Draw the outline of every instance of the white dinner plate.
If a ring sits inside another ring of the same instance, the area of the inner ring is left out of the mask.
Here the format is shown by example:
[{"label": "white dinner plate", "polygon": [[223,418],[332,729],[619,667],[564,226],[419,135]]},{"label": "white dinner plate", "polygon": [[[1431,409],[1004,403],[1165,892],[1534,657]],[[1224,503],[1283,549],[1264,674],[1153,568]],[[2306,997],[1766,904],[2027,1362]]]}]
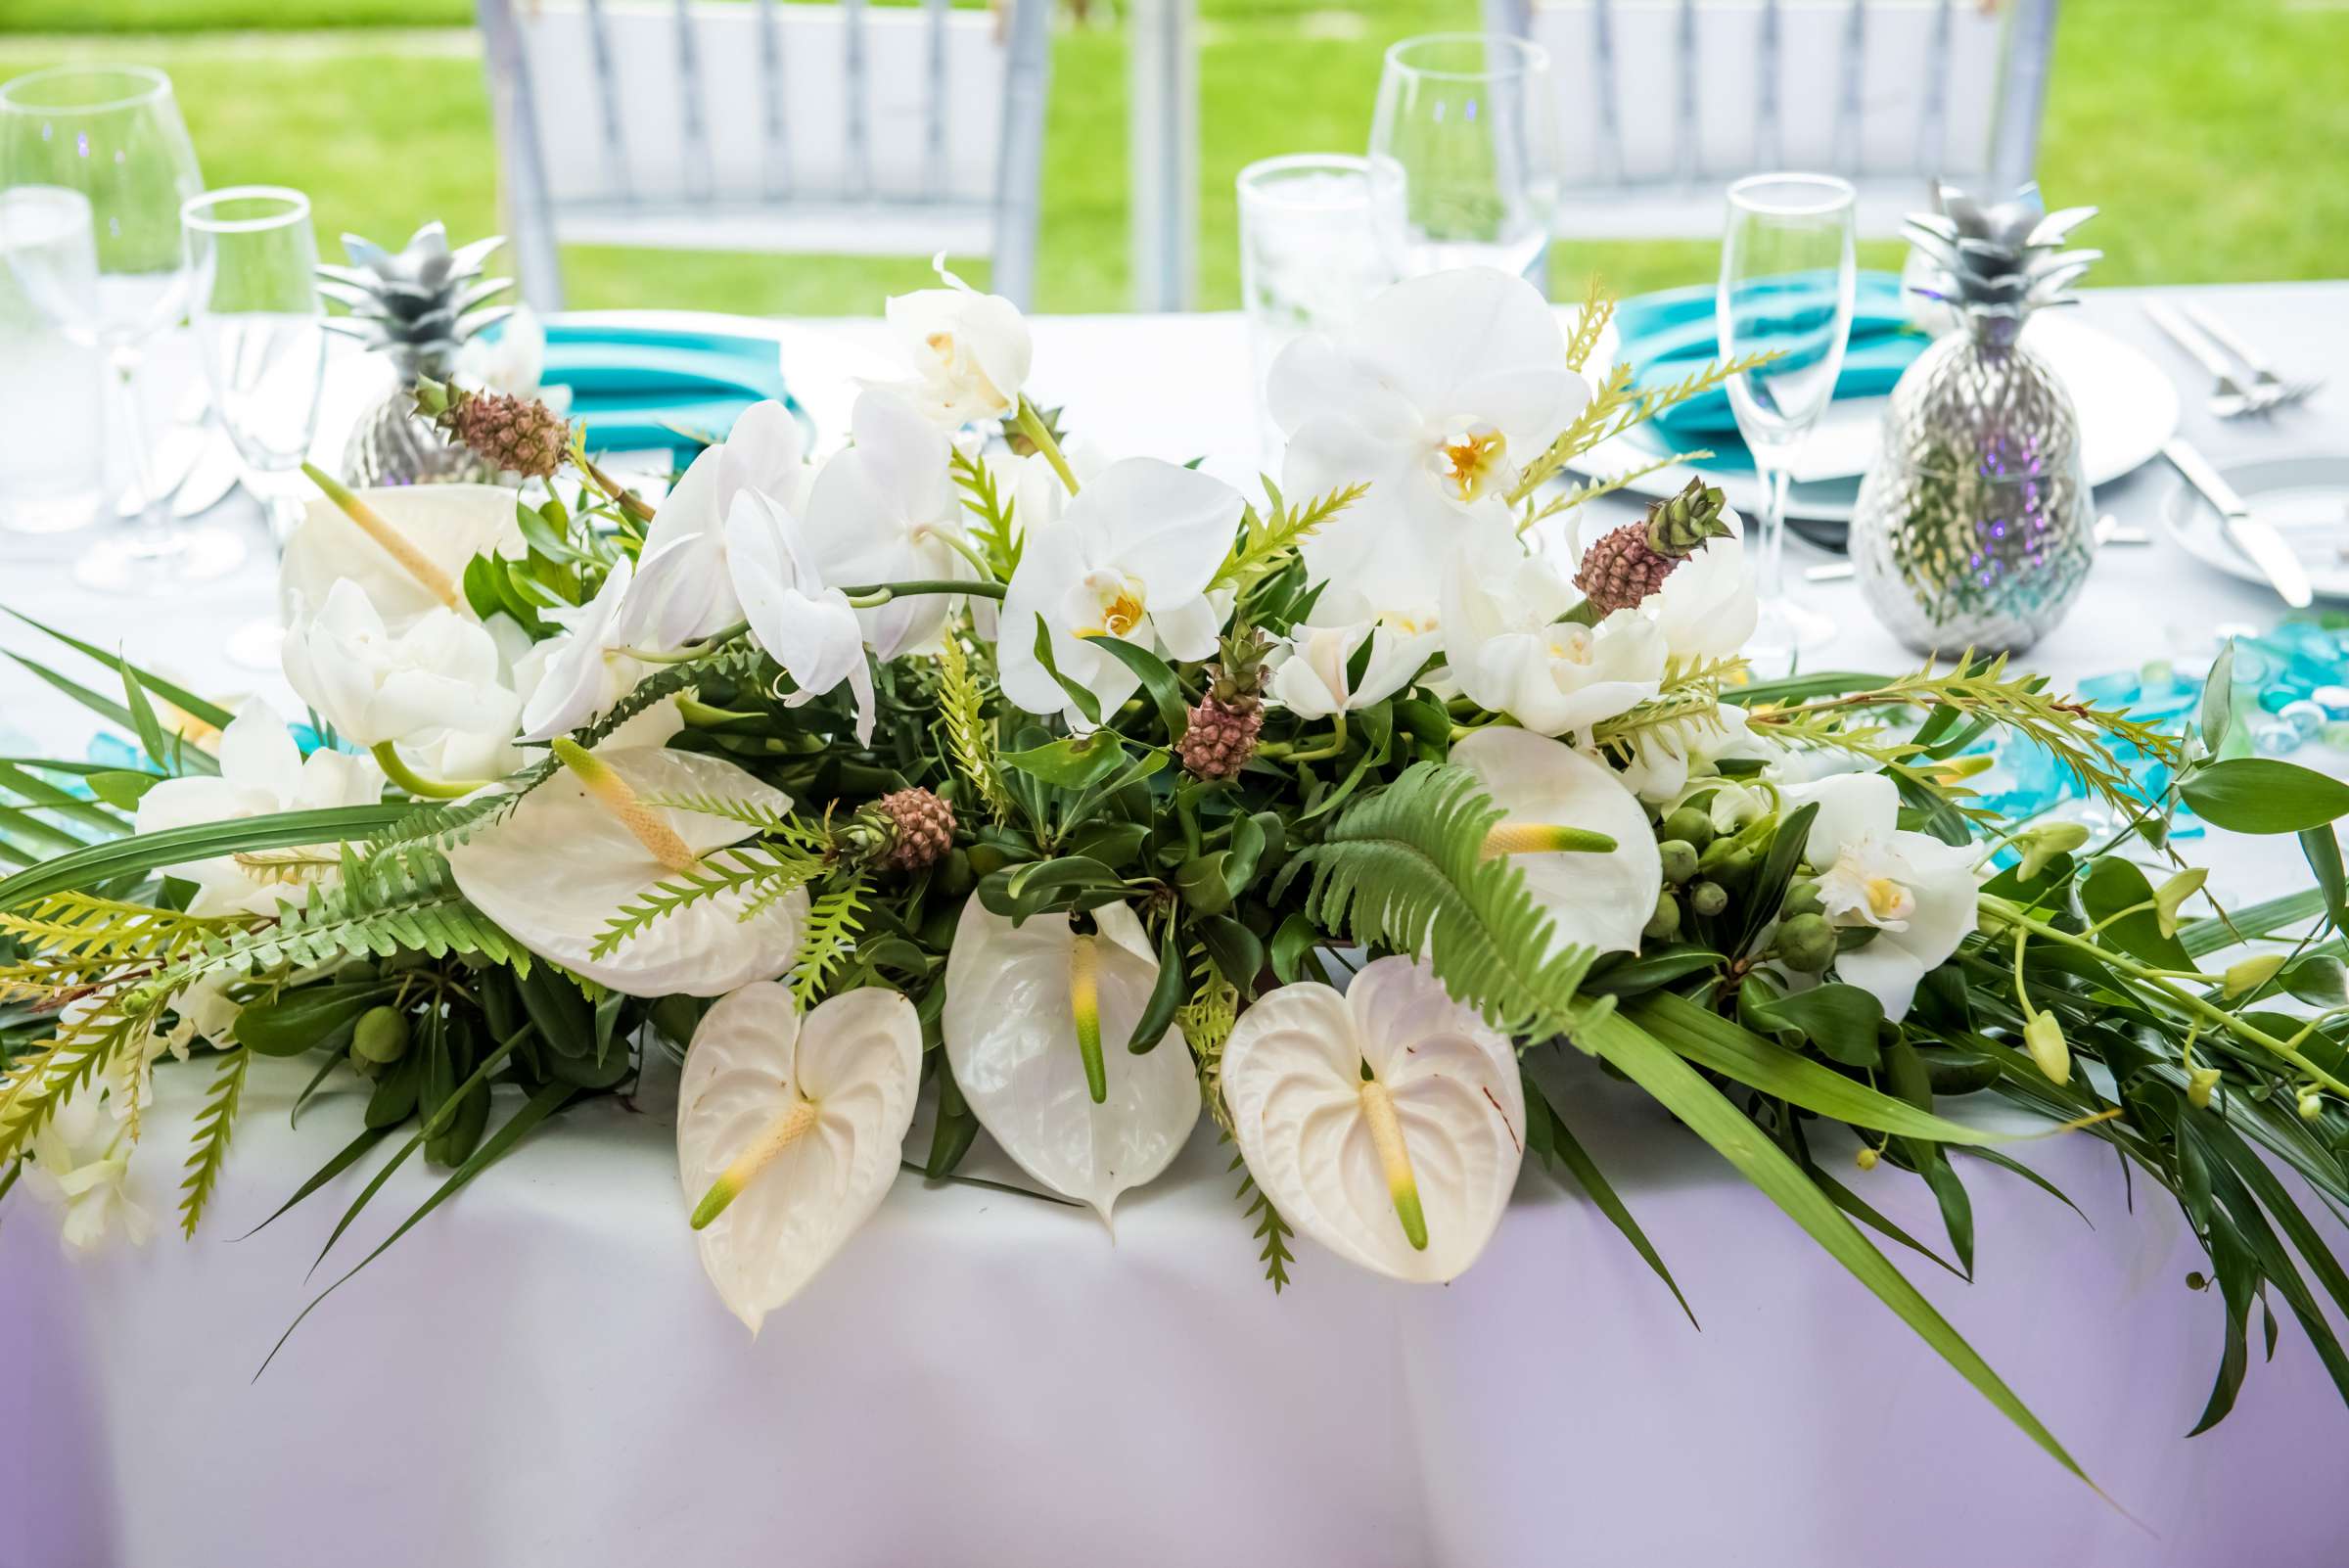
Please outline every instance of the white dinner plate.
[{"label": "white dinner plate", "polygon": [[[2349,454],[2246,461],[2220,467],[2222,475],[2243,499],[2256,519],[2272,526],[2305,565],[2314,594],[2330,599],[2349,599]],[[2267,588],[2269,579],[2227,539],[2217,511],[2182,480],[2161,508],[2162,521],[2181,545],[2202,562],[2238,578]]]},{"label": "white dinner plate", "polygon": [[[2064,382],[2080,414],[2084,466],[2091,486],[2110,483],[2153,458],[2178,427],[2180,396],[2168,376],[2140,350],[2112,335],[2052,310],[2034,316],[2025,329],[2025,341],[2042,354]],[[1835,523],[1848,522],[1856,506],[1861,477],[1874,460],[1888,396],[1840,399],[1832,403],[1808,442],[1789,499],[1794,516]],[[1609,478],[1651,460],[1655,454],[1627,435],[1596,446],[1570,465],[1586,476]],[[1721,485],[1732,506],[1749,513],[1760,510],[1760,487],[1751,472],[1704,473],[1709,483]],[[1680,490],[1699,470],[1676,464],[1628,485],[1634,493],[1664,497]],[[1611,325],[1592,356],[1592,366],[1611,364],[1617,342]]]}]

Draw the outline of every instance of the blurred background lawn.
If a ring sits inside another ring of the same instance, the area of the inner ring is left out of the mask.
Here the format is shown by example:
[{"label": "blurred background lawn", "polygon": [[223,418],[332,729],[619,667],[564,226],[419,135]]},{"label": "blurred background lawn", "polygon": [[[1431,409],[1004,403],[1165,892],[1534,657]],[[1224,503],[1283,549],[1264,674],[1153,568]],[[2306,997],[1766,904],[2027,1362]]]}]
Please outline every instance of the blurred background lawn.
[{"label": "blurred background lawn", "polygon": [[[2063,0],[2040,173],[2053,205],[2099,204],[2104,212],[2085,237],[2108,255],[2091,280],[2109,284],[2335,277],[2349,274],[2349,4],[2341,0]],[[495,158],[470,0],[0,0],[0,77],[73,59],[136,60],[161,66],[174,76],[208,183],[290,184],[311,193],[323,236],[351,231],[395,244],[422,220],[441,216],[459,238],[495,227]],[[1202,0],[1200,299],[1212,308],[1237,303],[1234,173],[1251,159],[1289,151],[1360,149],[1385,45],[1411,32],[1477,25],[1477,0],[1379,0],[1345,6],[1314,0]],[[1109,6],[1094,0],[1092,21],[1056,31],[1036,307],[1062,313],[1127,307],[1126,47]],[[574,305],[683,305],[757,313],[863,312],[928,275],[922,262],[650,253],[576,246],[565,254]],[[1709,244],[1566,246],[1552,276],[1575,281],[1595,265],[1619,293],[1709,279],[1715,260]],[[1897,250],[1878,246],[1870,261],[1897,265]]]}]

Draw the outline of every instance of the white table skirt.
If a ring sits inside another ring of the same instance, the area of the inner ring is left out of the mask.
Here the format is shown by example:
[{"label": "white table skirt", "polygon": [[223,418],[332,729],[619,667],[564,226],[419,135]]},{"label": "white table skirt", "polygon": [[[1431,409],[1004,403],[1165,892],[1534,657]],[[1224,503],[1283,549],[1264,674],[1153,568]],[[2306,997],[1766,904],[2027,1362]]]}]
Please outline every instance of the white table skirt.
[{"label": "white table skirt", "polygon": [[[2201,1259],[2172,1201],[2142,1178],[2129,1213],[2108,1150],[2085,1137],[2025,1148],[2022,1156],[2072,1194],[2096,1226],[2000,1171],[1961,1162],[1977,1216],[1979,1284],[1896,1258],[2143,1528],[2062,1473],[1755,1192],[1640,1096],[1589,1071],[1574,1123],[1673,1268],[1704,1326],[1700,1334],[1590,1204],[1529,1168],[1516,1204],[1478,1268],[1448,1288],[1405,1287],[1358,1273],[1305,1242],[1286,1295],[1262,1280],[1249,1226],[1206,1130],[1173,1172],[1121,1203],[1115,1244],[1098,1221],[1022,1196],[902,1177],[871,1222],[756,1342],[746,1338],[701,1278],[680,1197],[658,1072],[639,1105],[581,1108],[534,1135],[310,1316],[263,1377],[250,1380],[306,1296],[302,1274],[365,1171],[352,1172],[257,1237],[232,1241],[275,1207],[355,1130],[356,1090],[288,1110],[302,1065],[257,1064],[221,1194],[192,1245],[166,1232],[198,1076],[167,1071],[143,1155],[143,1194],[166,1233],[146,1248],[67,1262],[52,1224],[21,1198],[0,1222],[0,1329],[17,1349],[0,1403],[0,1565],[2078,1563],[2096,1568],[2234,1561],[2247,1541],[2265,1568],[2334,1568],[2349,1541],[2349,1500],[2331,1482],[2347,1415],[2294,1324],[2216,1431],[2184,1440],[2207,1394],[2221,1307],[2183,1287]],[[1040,320],[1036,393],[1110,452],[1203,453],[1243,481],[1256,467],[1244,338],[1237,317]],[[2167,653],[2169,623],[2268,623],[2278,609],[2166,544],[2105,554],[2085,601],[2029,661],[2063,679],[2118,669]],[[267,603],[265,577],[132,614],[77,594],[63,553],[0,540],[0,596],[216,687],[219,638]],[[2211,291],[2249,335],[2320,364],[2349,351],[2349,287]],[[2341,445],[2339,393],[2267,427],[2211,427],[2197,408],[2186,429],[2228,459]],[[2267,897],[2304,880],[2291,846],[2216,834],[2189,849],[2232,901]],[[438,1175],[403,1168],[312,1281],[353,1263],[431,1191]],[[1848,619],[1822,664],[1895,669],[1912,663],[1865,619],[1849,587],[1806,590]],[[1922,1185],[1887,1171],[1846,1178],[1916,1235],[1940,1229]],[[72,714],[20,674],[0,675],[9,722],[55,742]],[[2171,480],[2153,473],[2111,486],[2099,500],[2149,527]],[[2124,295],[2085,308],[2139,339]]]}]

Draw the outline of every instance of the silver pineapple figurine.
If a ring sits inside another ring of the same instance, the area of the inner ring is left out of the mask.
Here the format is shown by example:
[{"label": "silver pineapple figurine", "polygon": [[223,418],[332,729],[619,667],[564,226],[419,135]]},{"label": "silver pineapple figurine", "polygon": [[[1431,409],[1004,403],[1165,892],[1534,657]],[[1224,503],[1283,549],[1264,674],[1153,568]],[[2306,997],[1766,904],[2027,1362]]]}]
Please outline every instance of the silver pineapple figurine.
[{"label": "silver pineapple figurine", "polygon": [[415,390],[420,377],[447,381],[463,343],[512,312],[512,305],[486,302],[513,286],[509,278],[483,278],[484,263],[504,240],[494,236],[452,250],[440,221],[420,228],[401,251],[394,254],[355,235],[343,236],[350,266],[319,265],[319,292],[349,306],[350,314],[327,323],[386,356],[395,372],[395,388],[356,423],[344,452],[344,480],[352,486],[488,481],[496,476],[464,445],[448,442],[415,411]]},{"label": "silver pineapple figurine", "polygon": [[1940,212],[1910,217],[1911,237],[1937,274],[1923,292],[1957,311],[1960,329],[1943,336],[1905,373],[1893,392],[1877,457],[1864,481],[1848,539],[1856,579],[1872,612],[1904,642],[1919,652],[2016,651],[2032,645],[2063,617],[2083,586],[2094,556],[2092,498],[2082,465],[2077,415],[2068,392],[2044,360],[2020,341],[2026,319],[2041,306],[2073,302],[2066,291],[2101,253],[2058,250],[2066,234],[2096,210],[2090,207],[2046,213],[2036,186],[2026,186],[2010,201],[1986,208],[1953,186],[1941,186]]}]

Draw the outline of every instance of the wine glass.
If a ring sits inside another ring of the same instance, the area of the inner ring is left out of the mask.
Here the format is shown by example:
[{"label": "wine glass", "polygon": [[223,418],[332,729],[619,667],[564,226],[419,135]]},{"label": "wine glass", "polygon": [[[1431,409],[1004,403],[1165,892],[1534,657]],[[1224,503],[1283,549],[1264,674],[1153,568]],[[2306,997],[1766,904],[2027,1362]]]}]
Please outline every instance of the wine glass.
[{"label": "wine glass", "polygon": [[1557,199],[1559,153],[1552,78],[1545,50],[1507,34],[1437,33],[1404,40],[1387,50],[1368,148],[1376,226],[1390,264],[1405,277],[1468,265],[1492,265],[1516,276],[1530,273],[1546,253]]},{"label": "wine glass", "polygon": [[[244,468],[244,484],[265,506],[270,541],[280,548],[301,516],[305,484],[298,474],[315,432],[326,355],[325,312],[314,283],[317,255],[308,199],[298,190],[241,185],[193,197],[180,209],[192,286],[189,311],[216,411]],[[275,669],[282,628],[272,617],[238,627],[227,645],[231,659],[250,668]]]},{"label": "wine glass", "polygon": [[179,212],[183,202],[203,189],[198,165],[167,76],[147,67],[69,66],[31,72],[0,85],[0,185],[37,183],[78,190],[90,203],[96,240],[98,284],[94,294],[76,291],[44,271],[36,258],[11,257],[18,282],[72,342],[103,349],[111,363],[140,497],[135,527],[85,556],[75,575],[94,587],[156,591],[221,575],[241,561],[245,548],[234,533],[215,528],[173,528],[153,468],[135,390],[146,340],[179,319],[188,290]]},{"label": "wine glass", "polygon": [[1754,459],[1766,499],[1757,550],[1761,620],[1747,647],[1757,654],[1792,656],[1830,638],[1834,625],[1827,617],[1787,597],[1783,570],[1783,535],[1792,468],[1810,433],[1832,398],[1851,332],[1856,279],[1853,187],[1825,174],[1774,173],[1750,176],[1731,185],[1716,306],[1719,350],[1725,360],[1770,351],[1779,358],[1728,380],[1727,391],[1737,427]]}]

